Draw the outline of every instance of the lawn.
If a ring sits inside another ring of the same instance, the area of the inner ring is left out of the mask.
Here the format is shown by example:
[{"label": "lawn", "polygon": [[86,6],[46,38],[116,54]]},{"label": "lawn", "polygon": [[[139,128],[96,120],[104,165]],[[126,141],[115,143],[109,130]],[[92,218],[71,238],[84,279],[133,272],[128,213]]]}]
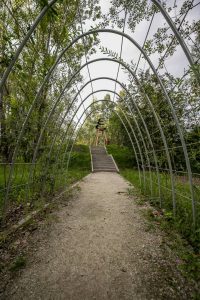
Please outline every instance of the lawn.
[{"label": "lawn", "polygon": [[[12,184],[8,199],[9,204],[15,204],[19,205],[25,203],[31,202],[33,203],[41,197],[44,199],[46,197],[53,196],[56,192],[77,181],[88,174],[91,170],[91,165],[89,147],[84,145],[75,145],[71,154],[69,165],[67,170],[67,159],[62,165],[58,164],[49,164],[48,168],[45,167],[44,164],[39,163],[35,166],[35,170],[33,175],[33,179],[31,182],[29,178],[32,164],[28,163],[17,163],[14,168]],[[6,191],[6,185],[8,180],[10,167],[10,165],[0,164],[0,210],[1,212],[3,207]]]}]

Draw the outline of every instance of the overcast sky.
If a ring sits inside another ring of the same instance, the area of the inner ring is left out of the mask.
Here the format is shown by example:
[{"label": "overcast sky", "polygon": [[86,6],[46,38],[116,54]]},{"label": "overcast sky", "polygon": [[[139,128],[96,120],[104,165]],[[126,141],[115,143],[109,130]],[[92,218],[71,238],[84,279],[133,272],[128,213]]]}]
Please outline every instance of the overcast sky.
[{"label": "overcast sky", "polygon": [[[181,77],[188,68],[188,62],[181,48],[178,46],[174,55],[166,59],[165,64],[169,73],[175,76],[179,76]],[[117,63],[105,61],[107,62],[97,62],[89,65],[89,67],[91,78],[104,77],[110,77],[116,79],[118,67]],[[122,38],[110,33],[99,33],[100,45],[106,47],[115,52],[120,53],[120,50]],[[144,20],[136,26],[135,32],[132,32],[126,23],[125,29],[125,33],[129,34],[133,38],[142,46],[144,41],[147,30],[150,22]],[[140,54],[136,47],[131,44],[127,39],[123,40],[122,59],[129,64],[131,60],[136,64]],[[148,38],[151,38],[158,28],[163,26],[166,23],[161,13],[157,13],[154,18]],[[115,83],[107,80],[101,80],[93,82],[94,91],[101,89],[115,90]],[[200,5],[198,5],[187,14],[186,21],[191,22],[194,20],[199,20],[200,12]],[[106,0],[100,0],[101,9],[104,14],[108,13],[110,6],[110,1]],[[123,83],[128,83],[127,74],[120,68],[118,80]],[[91,56],[89,60],[106,57],[97,47],[97,53]],[[90,84],[82,91],[81,96],[83,100],[87,95],[91,93],[91,86]],[[86,83],[89,79],[89,75],[86,67],[81,73]],[[94,26],[95,24],[88,20],[83,27],[84,32],[90,29],[91,25]],[[159,56],[155,54],[149,57],[156,67],[157,66]],[[145,70],[149,66],[142,58],[138,67]],[[106,92],[100,92],[95,94],[95,98],[101,99],[105,96]],[[170,11],[170,16],[174,16],[179,13],[179,9],[177,8]],[[86,107],[92,100],[92,95],[85,104]],[[180,0],[175,1],[179,6],[184,1]],[[167,1],[169,6],[175,2],[172,0]],[[77,116],[78,118],[84,109],[80,109],[80,110]],[[121,89],[118,84],[116,90],[118,93]],[[194,5],[199,3],[199,0],[194,0]],[[115,25],[114,29],[123,31],[116,26]],[[162,74],[164,70],[159,70],[160,74]],[[121,16],[123,17],[124,13],[122,11]],[[84,58],[83,63],[86,62]],[[190,47],[189,43],[187,47]],[[111,92],[111,94],[113,99],[113,95]]]}]

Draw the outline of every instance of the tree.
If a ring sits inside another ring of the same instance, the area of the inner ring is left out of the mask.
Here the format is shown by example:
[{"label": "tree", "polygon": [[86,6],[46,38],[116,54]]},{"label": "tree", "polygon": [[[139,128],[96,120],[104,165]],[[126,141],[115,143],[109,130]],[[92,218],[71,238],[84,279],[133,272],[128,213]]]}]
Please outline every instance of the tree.
[{"label": "tree", "polygon": [[[0,108],[0,129],[1,145],[0,156],[2,160],[10,163],[18,134],[38,90],[49,69],[56,60],[63,47],[70,43],[71,40],[81,32],[80,21],[78,17],[78,10],[80,10],[83,19],[90,18],[94,19],[98,17],[99,13],[98,1],[63,0],[65,1],[58,1],[46,14],[31,37],[19,58],[3,90],[2,101]],[[85,43],[81,40],[72,47],[63,57],[52,76],[50,80],[45,86],[25,129],[19,152],[18,159],[23,161],[30,162],[32,158],[34,149],[48,114],[65,83],[80,65],[82,57],[91,51],[96,39],[92,37],[85,39]],[[0,61],[0,76],[9,64],[18,46],[39,13],[48,2],[45,0],[39,0],[31,2],[26,0],[15,1],[7,1],[3,0],[0,12],[0,50],[1,54]],[[44,134],[41,146],[39,150],[40,155],[47,149],[52,138],[53,128],[57,127],[61,119],[60,115],[68,107],[72,94],[67,90],[64,96],[65,102],[61,101],[52,117]],[[81,76],[77,76],[76,80],[81,82]]]}]

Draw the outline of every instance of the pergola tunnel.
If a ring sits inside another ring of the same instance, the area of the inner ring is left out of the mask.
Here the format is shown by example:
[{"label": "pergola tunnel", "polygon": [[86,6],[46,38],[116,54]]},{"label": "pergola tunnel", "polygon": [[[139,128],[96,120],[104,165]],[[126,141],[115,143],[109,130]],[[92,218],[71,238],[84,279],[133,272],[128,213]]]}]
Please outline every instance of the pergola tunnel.
[{"label": "pergola tunnel", "polygon": [[[83,158],[76,167],[79,179],[90,171],[87,166],[90,162],[89,148],[95,141],[95,123],[101,115],[105,120],[110,141],[107,151],[113,155],[122,175],[131,181],[140,194],[166,214],[169,220],[176,222],[186,236],[190,235],[200,241],[198,228],[200,224],[200,154],[199,149],[200,141],[199,106],[199,62],[187,43],[187,39],[180,30],[181,24],[173,20],[165,5],[156,0],[148,1],[150,12],[148,17],[149,23],[143,44],[135,39],[134,31],[127,27],[127,19],[133,12],[134,1],[120,1],[124,15],[121,27],[114,29],[109,22],[101,22],[99,26],[84,29],[87,12],[84,11],[84,3],[77,1],[63,3],[53,0],[35,7],[34,19],[28,26],[28,31],[22,32],[14,52],[3,68],[0,89],[1,155],[0,172],[1,217],[5,223],[9,213],[15,203],[32,206],[42,199],[48,200],[70,185],[73,180],[73,162],[76,158],[75,149],[79,149],[79,145],[86,131],[90,139],[83,140],[87,147],[87,164],[85,168]],[[156,14],[160,14],[171,35],[162,57],[158,65],[150,52],[151,43],[147,44],[150,30]],[[187,62],[188,68],[180,79],[175,78],[167,71],[168,53],[172,52],[171,45],[174,50],[179,49]],[[60,45],[56,49],[56,37],[51,37],[52,27],[56,25],[63,10],[63,22],[71,22],[71,32],[65,38],[66,24],[62,25],[63,42],[59,40]],[[102,46],[100,42],[103,37],[120,39],[119,52],[114,52]],[[37,57],[37,51],[45,36],[50,36],[42,47],[51,48],[52,55],[44,52],[44,57]],[[119,157],[120,149],[128,149],[131,158],[124,168]],[[12,12],[6,3],[2,13],[12,19]],[[122,53],[124,42],[131,50],[131,58]],[[92,76],[91,69],[96,68],[100,66],[103,73]],[[181,17],[185,18],[194,5],[193,1]],[[98,7],[91,7],[90,15],[99,13]],[[66,18],[70,9],[76,13],[71,16],[72,22]],[[114,76],[109,75],[108,68],[117,68]],[[190,86],[191,99],[187,99],[187,87]],[[133,64],[127,62],[134,60],[139,52],[139,59]],[[139,67],[141,60],[145,65],[145,72]],[[31,57],[31,53],[36,53],[36,62]],[[20,30],[20,25],[14,19],[15,26]],[[101,53],[97,55],[95,49],[100,49]],[[167,69],[165,73],[160,72],[163,68]],[[80,25],[76,31],[76,22]],[[118,144],[116,136],[120,136]],[[33,74],[37,69],[39,74]],[[123,73],[120,78],[119,72]]]}]

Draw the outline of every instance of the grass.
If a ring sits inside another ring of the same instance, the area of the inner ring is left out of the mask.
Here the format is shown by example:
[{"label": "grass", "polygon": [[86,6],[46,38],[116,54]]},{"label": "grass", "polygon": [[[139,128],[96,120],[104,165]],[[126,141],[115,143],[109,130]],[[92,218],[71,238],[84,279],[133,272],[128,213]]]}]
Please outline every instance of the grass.
[{"label": "grass", "polygon": [[12,263],[9,269],[11,270],[9,271],[16,272],[25,267],[26,265],[26,258],[24,256],[20,255],[21,256],[16,257],[14,261]]},{"label": "grass", "polygon": [[78,145],[75,145],[71,154],[71,155],[69,166],[69,170],[70,168],[74,169],[78,169],[77,168],[85,170],[91,170],[91,163],[90,154],[88,146],[84,145],[76,144]]},{"label": "grass", "polygon": [[133,184],[137,191],[137,193],[144,197],[153,206],[159,210],[161,210],[165,220],[165,225],[178,231],[193,246],[195,251],[199,254],[200,244],[200,182],[195,180],[194,191],[195,191],[196,207],[196,226],[194,229],[192,213],[192,207],[189,183],[180,176],[174,176],[175,181],[176,203],[176,216],[173,215],[173,207],[170,175],[166,172],[160,173],[160,179],[161,189],[160,187],[161,197],[159,197],[159,190],[156,172],[151,172],[147,171],[139,173],[137,169],[132,167],[129,163],[131,159],[128,149],[114,145],[108,146],[108,152],[112,154],[117,163],[121,173],[127,180]]},{"label": "grass", "polygon": [[[163,240],[163,247],[169,246],[174,251],[175,251],[180,260],[179,270],[190,280],[200,282],[200,210],[197,211],[197,219],[196,230],[193,226],[192,213],[192,209],[190,197],[190,187],[186,180],[182,180],[181,176],[175,176],[176,204],[176,216],[174,219],[173,210],[170,175],[167,173],[160,173],[162,209],[160,206],[159,191],[157,181],[157,173],[145,171],[146,185],[144,185],[144,178],[141,171],[141,179],[138,171],[129,164],[130,158],[128,149],[114,146],[108,146],[108,152],[112,154],[118,165],[121,175],[126,179],[133,184],[133,188],[130,188],[128,192],[130,195],[134,195],[134,199],[138,205],[142,205],[146,202],[150,203],[150,207],[145,210],[145,216],[149,221],[146,230],[149,231],[155,230],[156,226],[159,226],[167,235],[167,240]],[[199,180],[195,180],[195,184],[194,188],[197,205],[197,209],[200,209],[200,203]],[[194,290],[194,299],[199,299],[199,294],[198,296]],[[150,183],[151,179],[152,181],[152,189]]]},{"label": "grass", "polygon": [[[72,152],[68,170],[67,169],[67,159],[63,165],[55,164],[55,162],[52,162],[47,169],[45,163],[42,163],[42,160],[37,164],[35,170],[34,174],[33,181],[28,189],[29,176],[31,168],[31,164],[20,163],[15,165],[12,184],[12,188],[9,195],[9,204],[17,206],[17,205],[29,203],[33,204],[38,205],[38,201],[40,202],[54,195],[54,193],[79,180],[90,172],[91,168],[90,155],[89,148],[84,145],[75,145]],[[8,179],[10,166],[8,165],[0,165],[0,213],[2,212],[3,204],[3,200],[5,196],[6,189],[6,183]]]},{"label": "grass", "polygon": [[[173,214],[173,207],[171,189],[171,184],[170,179],[168,174],[160,174],[162,210],[171,226],[173,225],[197,250],[200,246],[200,213],[197,209],[196,220],[196,229],[193,228],[192,209],[190,197],[190,193],[189,184],[175,181],[176,195],[176,215],[174,219]],[[150,204],[159,209],[160,209],[160,203],[158,186],[156,182],[156,173],[151,174],[154,180],[153,183],[153,191],[151,196],[151,190],[149,185],[145,186],[140,184],[138,170],[128,169],[121,170],[121,174],[137,188],[145,197],[150,203]],[[199,205],[200,203],[200,195],[196,193],[196,200]],[[148,171],[145,177],[149,176]]]},{"label": "grass", "polygon": [[111,144],[113,145],[108,145],[106,146],[107,150],[108,153],[113,155],[117,164],[119,168],[119,169],[130,168],[134,166],[135,164],[135,159],[132,152],[128,147],[122,146],[121,147],[117,145]]}]

